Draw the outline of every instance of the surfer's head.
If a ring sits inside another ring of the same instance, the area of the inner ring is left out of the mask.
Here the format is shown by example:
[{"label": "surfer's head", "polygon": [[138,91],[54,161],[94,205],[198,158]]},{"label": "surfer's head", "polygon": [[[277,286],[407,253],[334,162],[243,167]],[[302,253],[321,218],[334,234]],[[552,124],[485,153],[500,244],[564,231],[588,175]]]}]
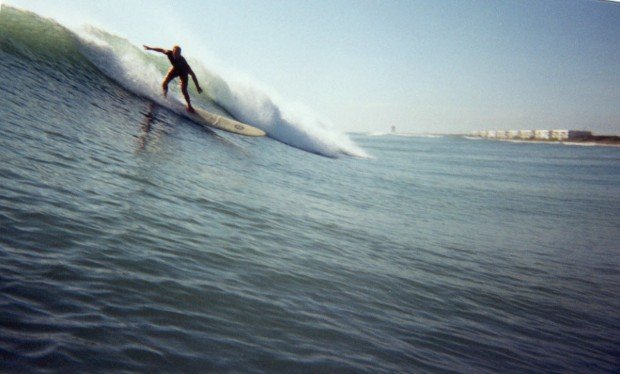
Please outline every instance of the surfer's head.
[{"label": "surfer's head", "polygon": [[181,47],[180,47],[177,45],[175,45],[172,50],[175,57],[179,57],[181,54]]}]

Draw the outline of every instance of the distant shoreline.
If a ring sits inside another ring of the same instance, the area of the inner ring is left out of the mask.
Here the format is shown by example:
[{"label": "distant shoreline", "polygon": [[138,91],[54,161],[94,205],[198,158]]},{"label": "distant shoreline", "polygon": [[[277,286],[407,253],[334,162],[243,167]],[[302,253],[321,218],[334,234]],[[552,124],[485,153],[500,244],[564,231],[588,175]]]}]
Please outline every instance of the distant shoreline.
[{"label": "distant shoreline", "polygon": [[518,143],[532,143],[555,144],[581,145],[586,146],[590,145],[595,146],[611,146],[620,147],[620,136],[603,135],[599,136],[594,135],[581,138],[557,140],[559,139],[521,139],[499,138],[491,138],[467,135],[461,135],[462,137],[469,138],[474,138],[483,140],[498,141]]},{"label": "distant shoreline", "polygon": [[620,136],[614,135],[589,135],[576,138],[566,139],[540,139],[532,138],[528,139],[518,138],[511,138],[505,137],[501,138],[459,133],[428,133],[398,132],[347,132],[348,135],[371,136],[390,136],[413,137],[440,138],[439,137],[457,137],[473,140],[483,140],[507,142],[518,143],[558,144],[589,146],[609,146],[620,147]]},{"label": "distant shoreline", "polygon": [[620,146],[620,136],[614,135],[594,135],[591,131],[585,130],[555,129],[526,129],[516,130],[489,130],[475,131],[469,134],[469,137],[493,140],[526,142],[549,143],[566,143],[580,145],[599,145]]}]

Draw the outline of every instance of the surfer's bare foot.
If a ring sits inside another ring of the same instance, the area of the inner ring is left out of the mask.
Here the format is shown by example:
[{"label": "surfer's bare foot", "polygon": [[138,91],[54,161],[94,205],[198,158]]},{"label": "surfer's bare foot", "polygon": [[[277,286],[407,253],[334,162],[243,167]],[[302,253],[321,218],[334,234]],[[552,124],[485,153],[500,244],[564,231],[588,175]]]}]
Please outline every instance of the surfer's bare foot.
[{"label": "surfer's bare foot", "polygon": [[163,91],[163,95],[166,99],[168,91],[167,89],[166,89],[161,90]]},{"label": "surfer's bare foot", "polygon": [[187,112],[191,113],[195,113],[195,111],[193,107],[189,106],[187,107],[186,108]]}]

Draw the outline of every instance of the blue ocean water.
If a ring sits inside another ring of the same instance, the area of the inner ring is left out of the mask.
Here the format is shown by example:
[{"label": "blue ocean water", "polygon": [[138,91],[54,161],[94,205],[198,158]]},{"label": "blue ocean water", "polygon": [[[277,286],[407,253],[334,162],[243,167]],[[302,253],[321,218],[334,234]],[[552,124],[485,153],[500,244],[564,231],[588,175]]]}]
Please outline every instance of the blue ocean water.
[{"label": "blue ocean water", "polygon": [[[30,13],[3,6],[0,16],[0,207],[0,371],[34,371],[395,372],[444,371],[469,372],[617,372],[620,368],[620,148],[496,142],[449,136],[437,137],[351,134],[349,138],[274,115],[252,118],[253,108],[232,91],[201,104],[264,128],[270,137],[248,138],[206,129],[176,115],[175,108],[157,98],[143,82],[120,83],[100,66],[124,49],[88,44],[74,33]],[[206,87],[222,91],[221,77]]]}]

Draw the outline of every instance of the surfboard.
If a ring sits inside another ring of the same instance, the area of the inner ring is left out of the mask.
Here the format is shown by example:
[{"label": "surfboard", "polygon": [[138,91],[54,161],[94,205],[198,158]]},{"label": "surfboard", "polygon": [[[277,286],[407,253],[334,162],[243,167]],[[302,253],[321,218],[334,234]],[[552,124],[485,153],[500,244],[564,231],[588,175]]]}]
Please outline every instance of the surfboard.
[{"label": "surfboard", "polygon": [[192,121],[202,125],[241,135],[247,136],[258,137],[266,135],[264,131],[252,126],[215,114],[199,108],[195,108],[195,113],[184,112],[184,116]]}]

